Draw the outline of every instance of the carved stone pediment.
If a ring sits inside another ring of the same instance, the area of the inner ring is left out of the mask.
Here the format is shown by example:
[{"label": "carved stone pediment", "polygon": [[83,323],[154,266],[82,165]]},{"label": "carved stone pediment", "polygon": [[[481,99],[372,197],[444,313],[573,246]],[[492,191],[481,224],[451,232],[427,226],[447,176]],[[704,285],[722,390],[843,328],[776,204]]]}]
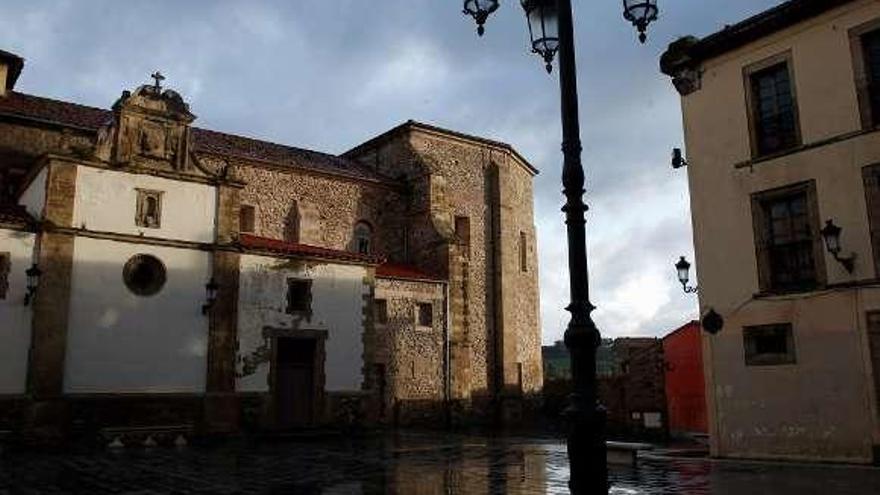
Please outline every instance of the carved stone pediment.
[{"label": "carved stone pediment", "polygon": [[190,126],[196,117],[189,111],[189,107],[178,93],[172,90],[164,90],[157,84],[140,86],[134,93],[125,90],[113,106],[113,119],[99,131],[95,154],[96,158],[116,167],[126,167],[149,168],[163,171],[199,175],[209,175],[191,158],[191,143]]}]

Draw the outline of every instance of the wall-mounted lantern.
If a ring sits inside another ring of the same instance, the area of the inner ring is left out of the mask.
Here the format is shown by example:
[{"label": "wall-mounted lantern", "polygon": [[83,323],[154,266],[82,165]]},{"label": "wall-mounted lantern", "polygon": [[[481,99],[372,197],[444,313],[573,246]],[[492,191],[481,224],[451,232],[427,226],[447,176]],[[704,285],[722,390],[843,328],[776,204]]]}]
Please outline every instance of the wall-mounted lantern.
[{"label": "wall-mounted lantern", "polygon": [[821,234],[824,240],[826,248],[831,255],[851,274],[854,270],[855,252],[846,257],[840,256],[841,248],[840,239],[842,228],[836,226],[830,218],[826,223],[826,226],[821,230]]},{"label": "wall-mounted lantern", "polygon": [[464,0],[464,6],[463,13],[472,16],[478,25],[477,31],[479,36],[483,36],[485,30],[484,25],[489,15],[496,11],[499,6],[498,0]]},{"label": "wall-mounted lantern", "polygon": [[710,308],[704,315],[701,320],[701,324],[704,330],[710,334],[715,335],[723,329],[724,323],[724,319],[720,314],[716,312],[714,308]]},{"label": "wall-mounted lantern", "polygon": [[659,10],[657,4],[657,0],[623,0],[624,12],[624,18],[632,23],[639,30],[639,41],[644,44],[647,38],[646,31],[649,24],[658,18]]},{"label": "wall-mounted lantern", "polygon": [[538,54],[544,60],[546,69],[549,74],[552,70],[552,62],[559,47],[559,39],[558,20],[559,14],[556,0],[520,0],[527,19],[533,53]]},{"label": "wall-mounted lantern", "polygon": [[27,291],[24,300],[24,305],[27,306],[31,304],[39,286],[39,283],[42,272],[36,264],[32,264],[32,266],[25,271],[26,277],[27,277],[26,286]]},{"label": "wall-mounted lantern", "polygon": [[209,281],[205,286],[206,292],[206,303],[202,307],[202,314],[207,315],[214,305],[216,301],[217,297],[217,293],[219,289],[219,286],[213,277]]},{"label": "wall-mounted lantern", "polygon": [[679,148],[673,148],[671,164],[673,169],[678,169],[683,167],[688,166],[688,162],[686,160],[683,156],[682,150]]},{"label": "wall-mounted lantern", "polygon": [[679,261],[675,265],[678,277],[684,291],[687,294],[697,293],[700,289],[696,286],[692,287],[687,285],[689,280],[689,272],[691,265],[685,258],[684,256],[681,256]]}]

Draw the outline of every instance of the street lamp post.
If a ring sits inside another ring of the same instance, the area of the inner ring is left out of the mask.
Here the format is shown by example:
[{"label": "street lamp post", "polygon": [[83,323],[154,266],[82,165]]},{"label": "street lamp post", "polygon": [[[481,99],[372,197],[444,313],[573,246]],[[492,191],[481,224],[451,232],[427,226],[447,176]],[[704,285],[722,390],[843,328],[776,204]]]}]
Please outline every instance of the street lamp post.
[{"label": "street lamp post", "polygon": [[[606,414],[598,399],[596,368],[596,351],[601,342],[601,335],[591,315],[595,307],[590,301],[589,291],[585,223],[586,205],[583,200],[585,176],[582,166],[572,5],[570,0],[520,0],[527,16],[533,52],[544,58],[548,72],[552,71],[552,61],[558,50],[561,100],[563,168],[562,179],[566,203],[562,209],[566,218],[570,283],[570,303],[566,309],[572,315],[565,334],[565,342],[571,357],[573,388],[566,414],[569,428],[567,441],[570,466],[570,489],[573,494],[608,494],[608,483],[605,432]],[[624,17],[638,27],[641,42],[645,41],[645,31],[649,23],[657,18],[657,0],[623,1]],[[498,9],[498,2],[465,0],[465,12],[475,18],[480,35],[488,15]]]}]

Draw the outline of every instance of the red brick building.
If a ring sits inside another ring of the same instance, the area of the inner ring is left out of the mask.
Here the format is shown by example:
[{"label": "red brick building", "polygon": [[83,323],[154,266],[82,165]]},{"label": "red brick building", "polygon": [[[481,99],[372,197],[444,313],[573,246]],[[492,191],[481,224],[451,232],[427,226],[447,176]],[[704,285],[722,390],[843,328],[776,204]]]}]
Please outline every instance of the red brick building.
[{"label": "red brick building", "polygon": [[664,358],[666,362],[665,387],[669,431],[673,434],[690,433],[707,433],[707,417],[700,330],[699,322],[691,321],[662,338]]}]

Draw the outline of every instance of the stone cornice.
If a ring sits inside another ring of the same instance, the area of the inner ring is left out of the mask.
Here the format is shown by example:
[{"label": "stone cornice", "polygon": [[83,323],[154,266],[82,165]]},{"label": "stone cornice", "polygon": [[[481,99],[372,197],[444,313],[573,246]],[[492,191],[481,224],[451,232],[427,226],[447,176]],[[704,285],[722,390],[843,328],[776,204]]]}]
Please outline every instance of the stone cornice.
[{"label": "stone cornice", "polygon": [[660,57],[660,71],[673,78],[673,83],[681,95],[685,96],[700,88],[700,67],[705,61],[722,55],[839,7],[861,0],[790,0],[701,39],[691,36],[680,38],[670,44],[666,52]]}]

